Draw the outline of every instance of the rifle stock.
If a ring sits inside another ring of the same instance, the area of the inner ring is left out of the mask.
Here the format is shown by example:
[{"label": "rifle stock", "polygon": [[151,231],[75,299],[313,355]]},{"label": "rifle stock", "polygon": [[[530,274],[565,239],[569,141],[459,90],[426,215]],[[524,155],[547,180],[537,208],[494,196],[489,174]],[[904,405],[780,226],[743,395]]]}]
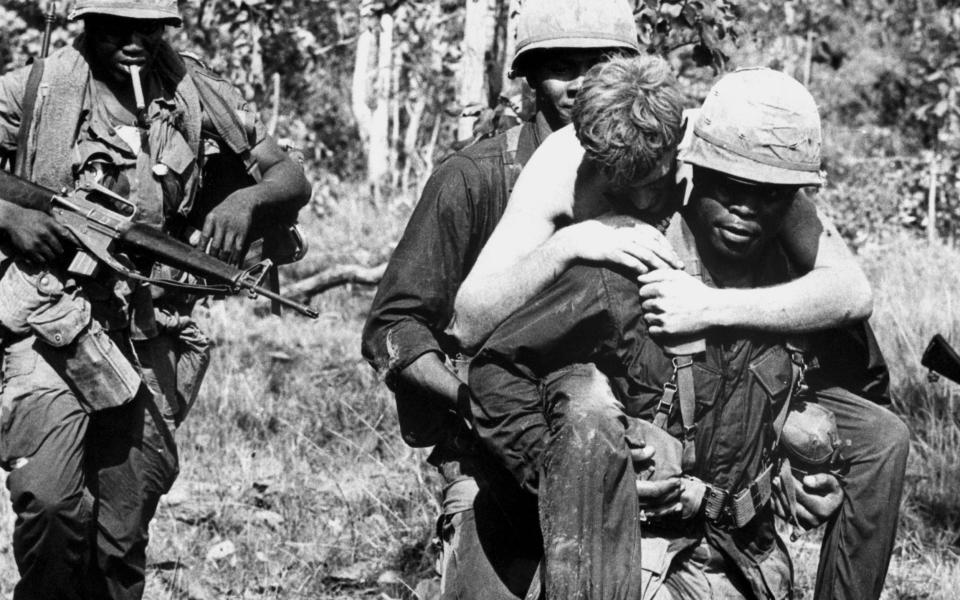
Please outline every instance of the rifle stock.
[{"label": "rifle stock", "polygon": [[923,354],[921,360],[921,364],[932,371],[950,379],[956,383],[960,383],[960,356],[940,334],[935,334],[931,340]]}]

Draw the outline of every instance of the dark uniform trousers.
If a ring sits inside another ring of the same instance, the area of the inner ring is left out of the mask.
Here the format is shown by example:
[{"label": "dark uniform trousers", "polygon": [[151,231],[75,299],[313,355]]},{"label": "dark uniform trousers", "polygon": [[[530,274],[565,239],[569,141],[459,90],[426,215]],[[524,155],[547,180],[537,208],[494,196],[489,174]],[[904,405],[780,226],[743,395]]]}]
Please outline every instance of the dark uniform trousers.
[{"label": "dark uniform trousers", "polygon": [[[599,598],[623,599],[638,598],[641,586],[640,525],[635,487],[636,479],[630,459],[629,420],[610,392],[606,379],[590,367],[580,367],[560,373],[545,385],[550,436],[545,452],[540,487],[541,521],[546,553],[548,599]],[[845,499],[838,513],[828,522],[822,546],[815,595],[816,600],[878,599],[881,594],[897,529],[898,512],[909,445],[909,434],[904,422],[887,409],[838,387],[817,391],[817,402],[834,412],[841,437],[852,442],[845,454],[851,463],[844,480]],[[670,589],[687,587],[708,588],[687,580],[681,586],[667,584]],[[782,573],[760,573],[765,580],[781,579]]]},{"label": "dark uniform trousers", "polygon": [[814,599],[819,600],[845,600],[878,599],[882,591],[896,535],[900,503],[909,448],[909,432],[904,422],[889,410],[839,387],[816,391],[817,402],[834,413],[841,438],[849,440],[851,444],[844,452],[850,463],[844,482],[845,497],[839,513],[828,523],[822,546]]},{"label": "dark uniform trousers", "polygon": [[34,348],[35,340],[32,336],[6,346],[3,358],[2,416],[0,420],[0,461],[10,472],[7,483],[16,517],[12,549],[22,577],[13,591],[15,600],[94,598],[136,599],[142,597],[149,521],[154,515],[160,496],[167,491],[178,474],[178,461],[172,433],[174,409],[161,391],[165,369],[151,362],[156,353],[138,352],[144,383],[133,400],[125,405],[93,413],[85,412],[74,392]]},{"label": "dark uniform trousers", "polygon": [[[567,271],[535,300],[513,314],[493,333],[470,366],[471,410],[479,437],[526,489],[538,490],[544,541],[547,599],[633,599],[641,575],[635,559],[640,545],[636,483],[630,452],[643,439],[631,440],[629,415],[652,419],[675,366],[660,346],[646,335],[635,279],[619,272],[577,265]],[[822,378],[812,388],[820,403],[835,414],[840,436],[852,442],[845,452],[850,464],[844,483],[845,497],[840,509],[829,521],[822,549],[816,599],[879,598],[895,537],[909,441],[906,425],[886,408],[840,389]],[[704,363],[694,362],[697,462],[694,472],[722,487],[740,487],[761,472],[769,439],[769,410],[762,400],[784,401],[793,368],[780,338],[759,334],[737,337],[737,333],[718,329],[708,345]],[[741,529],[729,530],[721,524],[702,523],[708,541],[730,559],[753,596],[780,598],[783,568],[764,573],[762,554],[776,543],[771,521],[755,519]],[[774,247],[757,269],[760,284],[776,283],[783,272],[782,258]],[[673,411],[670,435],[682,435],[677,411]],[[582,374],[576,365],[594,363]]]}]

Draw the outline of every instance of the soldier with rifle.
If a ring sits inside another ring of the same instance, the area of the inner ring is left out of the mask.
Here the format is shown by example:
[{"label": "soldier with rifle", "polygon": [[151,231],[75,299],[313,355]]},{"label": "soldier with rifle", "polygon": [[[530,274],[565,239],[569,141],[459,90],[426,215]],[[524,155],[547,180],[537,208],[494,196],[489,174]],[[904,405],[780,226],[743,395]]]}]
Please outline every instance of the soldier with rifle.
[{"label": "soldier with rifle", "polygon": [[3,351],[0,426],[0,465],[10,473],[7,482],[17,519],[12,546],[20,574],[13,598],[141,598],[143,591],[148,526],[158,502],[179,473],[174,432],[192,404],[209,359],[209,344],[190,316],[197,294],[250,290],[284,301],[260,285],[271,263],[264,262],[251,269],[237,268],[254,239],[264,247],[276,245],[272,225],[291,224],[310,194],[302,169],[281,151],[236,90],[193,59],[177,54],[164,39],[165,28],[182,24],[175,0],[78,0],[69,18],[84,20],[84,34],[46,59],[0,77],[0,152],[14,158],[14,174],[0,177],[0,240],[3,252],[0,286],[0,337]]}]

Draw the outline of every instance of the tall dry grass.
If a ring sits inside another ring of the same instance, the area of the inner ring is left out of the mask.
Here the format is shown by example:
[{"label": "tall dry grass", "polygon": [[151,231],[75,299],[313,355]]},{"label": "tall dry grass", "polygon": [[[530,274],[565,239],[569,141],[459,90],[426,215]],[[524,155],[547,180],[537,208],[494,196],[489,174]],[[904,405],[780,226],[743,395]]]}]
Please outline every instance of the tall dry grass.
[{"label": "tall dry grass", "polygon": [[[182,472],[174,491],[162,503],[151,531],[147,599],[226,598],[411,598],[417,583],[431,576],[434,557],[430,548],[439,480],[424,463],[426,451],[409,449],[400,441],[392,399],[359,355],[359,334],[373,292],[363,289],[338,289],[316,299],[323,316],[313,322],[295,316],[261,317],[247,299],[214,304],[200,316],[217,345],[213,364],[196,409],[179,432]],[[930,335],[939,331],[960,345],[960,271],[960,253],[904,239],[881,248],[866,249],[861,257],[876,289],[875,328],[892,365],[898,409],[911,424],[914,442],[900,532],[886,591],[887,598],[955,599],[960,584],[956,542],[960,528],[960,439],[957,423],[957,386],[943,382],[928,384],[918,357]],[[342,202],[309,224],[314,251],[308,262],[288,272],[296,275],[342,261],[374,264],[385,258],[405,219],[405,209],[382,209],[363,202]],[[16,573],[8,543],[12,517],[6,498],[0,504],[0,592],[9,596]],[[799,585],[809,599],[819,544],[815,533],[795,544]]]}]

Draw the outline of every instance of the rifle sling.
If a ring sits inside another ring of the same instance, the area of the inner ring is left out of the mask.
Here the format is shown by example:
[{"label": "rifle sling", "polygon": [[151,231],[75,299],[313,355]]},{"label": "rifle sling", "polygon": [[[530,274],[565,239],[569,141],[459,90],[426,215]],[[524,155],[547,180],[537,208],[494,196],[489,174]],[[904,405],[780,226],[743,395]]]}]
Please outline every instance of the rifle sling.
[{"label": "rifle sling", "polygon": [[36,102],[44,71],[44,59],[38,59],[33,63],[27,80],[25,94],[22,105],[20,125],[18,131],[16,160],[13,172],[22,178],[27,176],[28,162],[27,150],[30,133],[32,127]]},{"label": "rifle sling", "polygon": [[104,257],[101,249],[94,248],[83,244],[82,249],[91,254],[100,262],[118,273],[121,277],[171,290],[183,291],[203,295],[220,295],[231,294],[236,291],[233,286],[225,284],[191,284],[167,278],[155,278],[142,275],[135,270],[124,265],[112,256]]}]

